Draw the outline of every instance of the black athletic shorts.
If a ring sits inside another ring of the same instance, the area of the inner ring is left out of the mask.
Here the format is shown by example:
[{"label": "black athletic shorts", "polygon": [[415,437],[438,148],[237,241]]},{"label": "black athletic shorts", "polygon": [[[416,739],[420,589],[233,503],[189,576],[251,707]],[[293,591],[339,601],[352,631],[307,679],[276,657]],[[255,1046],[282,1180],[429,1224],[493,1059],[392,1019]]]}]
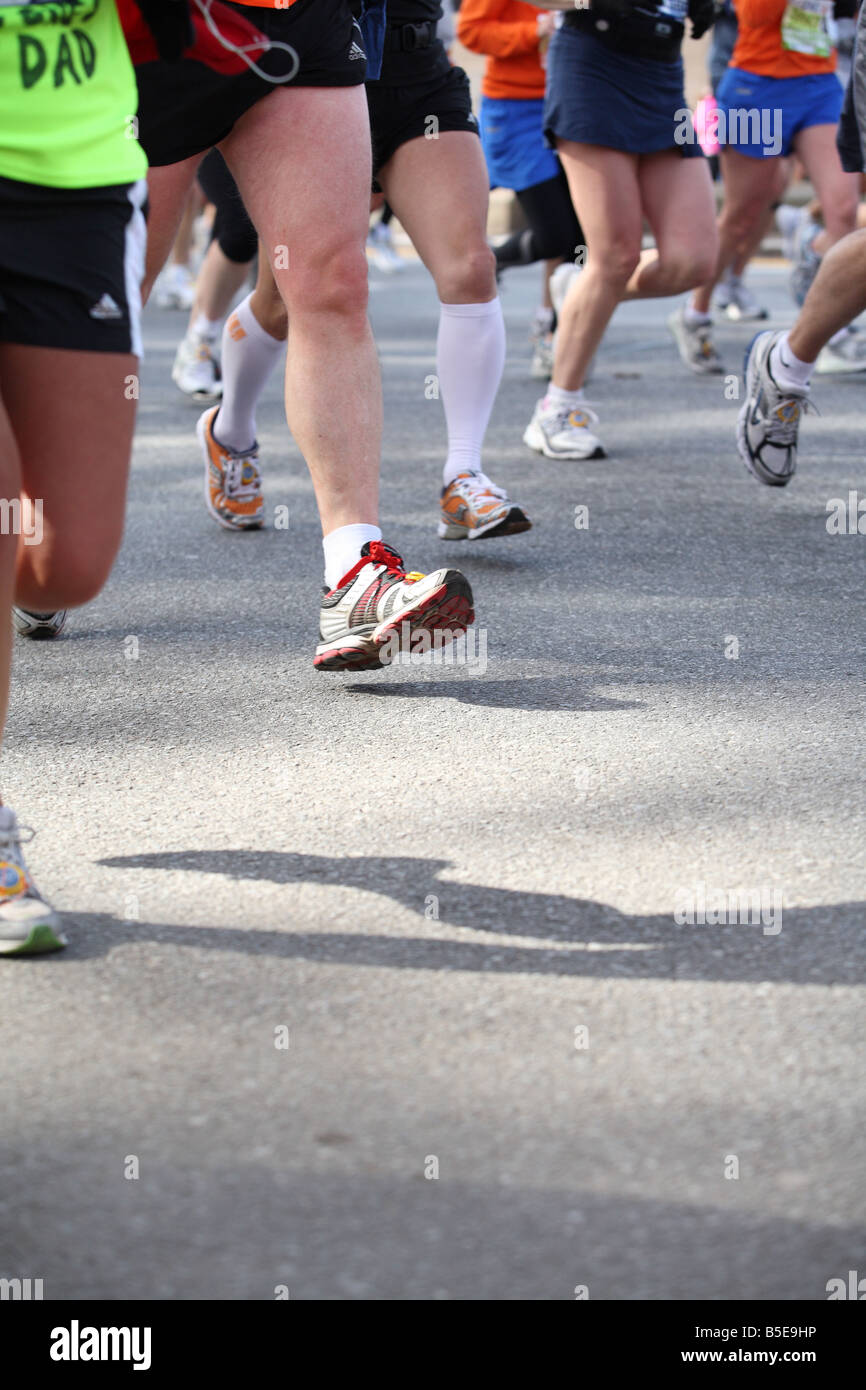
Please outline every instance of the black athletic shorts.
[{"label": "black athletic shorts", "polygon": [[140,284],[144,271],[146,182],[81,190],[58,189],[0,177],[0,341],[43,347],[115,353],[141,353],[139,328]]},{"label": "black athletic shorts", "polygon": [[478,134],[478,125],[472,107],[469,78],[460,67],[449,67],[447,72],[424,83],[401,86],[369,83],[366,90],[372,137],[374,175],[387,163],[399,147],[411,140],[421,137],[433,140],[439,133],[464,131]]},{"label": "black athletic shorts", "polygon": [[216,210],[211,235],[227,258],[237,264],[245,264],[253,260],[259,246],[257,233],[247,213],[236,184],[219,150],[213,149],[205,157],[198,169],[197,178],[206,198],[214,204]]},{"label": "black athletic shorts", "polygon": [[[131,43],[139,94],[138,135],[150,165],[170,165],[212,148],[227,136],[240,116],[282,84],[266,81],[239,58],[226,55],[196,20],[196,45],[180,62],[140,61],[137,47]],[[349,0],[299,0],[288,9],[262,8],[223,1],[212,10],[212,18],[222,32],[227,32],[227,8],[237,15],[245,28],[251,27],[292,49],[252,50],[249,55],[257,67],[275,77],[293,73],[289,86],[335,87],[361,85],[366,77],[366,60],[360,28],[353,17]],[[249,41],[235,32],[230,36],[237,47]],[[203,61],[188,54],[199,53]]]}]

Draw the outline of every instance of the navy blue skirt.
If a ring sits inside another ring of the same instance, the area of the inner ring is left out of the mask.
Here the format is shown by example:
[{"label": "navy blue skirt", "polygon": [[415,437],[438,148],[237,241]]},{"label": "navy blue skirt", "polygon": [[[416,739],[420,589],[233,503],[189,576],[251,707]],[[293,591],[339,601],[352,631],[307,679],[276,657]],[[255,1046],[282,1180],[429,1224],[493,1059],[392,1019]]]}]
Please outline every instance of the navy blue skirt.
[{"label": "navy blue skirt", "polygon": [[553,35],[548,52],[547,83],[544,116],[545,137],[552,146],[556,139],[599,145],[637,155],[673,150],[686,157],[704,157],[697,139],[683,138],[684,129],[691,124],[685,97],[682,59],[666,62],[638,57],[617,51],[590,34],[564,26]]}]

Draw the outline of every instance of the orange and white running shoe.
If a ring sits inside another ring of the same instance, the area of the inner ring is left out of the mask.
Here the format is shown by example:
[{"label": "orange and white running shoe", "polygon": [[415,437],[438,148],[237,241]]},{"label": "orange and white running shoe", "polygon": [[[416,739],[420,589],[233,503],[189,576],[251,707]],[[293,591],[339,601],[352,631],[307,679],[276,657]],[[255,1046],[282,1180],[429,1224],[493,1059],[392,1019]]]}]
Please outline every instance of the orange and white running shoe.
[{"label": "orange and white running shoe", "polygon": [[459,638],[474,620],[472,590],[466,577],[455,569],[439,569],[430,574],[406,573],[401,557],[381,540],[364,544],[359,561],[347,573],[334,590],[324,592],[320,616],[320,639],[313,662],[317,669],[327,671],[371,669],[388,663],[390,650],[396,645],[401,649],[411,644],[413,635],[424,630],[438,647]]},{"label": "orange and white running shoe", "polygon": [[438,528],[439,538],[453,540],[490,538],[520,533],[531,528],[532,523],[520,507],[510,501],[505,491],[480,472],[467,471],[458,475],[448,486],[443,488],[441,496],[441,518]]},{"label": "orange and white running shoe", "polygon": [[226,529],[243,530],[262,527],[264,519],[264,509],[261,478],[258,465],[258,446],[256,442],[249,450],[242,452],[234,451],[219,443],[213,433],[213,426],[219,407],[215,406],[205,411],[197,422],[197,434],[205,461],[205,499],[208,510],[217,522]]}]

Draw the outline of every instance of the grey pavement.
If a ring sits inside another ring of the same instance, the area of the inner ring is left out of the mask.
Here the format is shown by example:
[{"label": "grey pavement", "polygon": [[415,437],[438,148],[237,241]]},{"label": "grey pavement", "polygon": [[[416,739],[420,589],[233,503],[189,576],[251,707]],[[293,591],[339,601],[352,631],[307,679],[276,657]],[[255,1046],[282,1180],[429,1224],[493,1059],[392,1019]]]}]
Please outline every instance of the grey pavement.
[{"label": "grey pavement", "polygon": [[[0,1275],[43,1279],[46,1299],[252,1299],[431,1300],[619,1299],[824,1299],[826,1282],[864,1264],[863,988],[866,869],[863,780],[864,536],[827,533],[827,502],[865,494],[863,381],[819,379],[814,394],[822,414],[803,425],[800,474],[786,492],[763,489],[744,473],[733,444],[737,400],[682,369],[663,323],[669,304],[626,305],[610,329],[590,392],[611,457],[582,464],[541,461],[519,439],[540,390],[528,377],[527,326],[540,276],[535,268],[507,277],[508,366],[488,439],[487,468],[532,514],[534,530],[510,539],[450,547],[435,536],[444,422],[424,383],[435,371],[436,293],[416,263],[390,279],[375,273],[371,308],[385,382],[384,532],[414,569],[459,562],[475,586],[479,644],[465,664],[334,676],[312,670],[322,556],[308,474],[284,424],[278,379],[263,403],[260,435],[270,527],[261,535],[227,535],[205,513],[193,407],[167,376],[183,317],[149,310],[127,536],[111,582],[55,645],[19,643],[3,781],[5,797],[39,833],[29,857],[43,890],[69,918],[70,949],[57,957],[6,962],[0,972],[3,1116]],[[683,897],[742,891],[783,902],[782,921],[688,925],[673,916]],[[781,326],[794,317],[782,271],[766,265],[751,276]],[[718,336],[733,377],[752,329],[725,324]]]}]

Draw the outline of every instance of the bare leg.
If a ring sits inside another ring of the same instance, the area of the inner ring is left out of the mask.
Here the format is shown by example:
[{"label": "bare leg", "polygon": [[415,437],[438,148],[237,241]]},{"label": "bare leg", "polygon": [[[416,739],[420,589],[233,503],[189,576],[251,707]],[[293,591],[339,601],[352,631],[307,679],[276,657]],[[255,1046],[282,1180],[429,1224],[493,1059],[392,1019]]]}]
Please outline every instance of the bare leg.
[{"label": "bare leg", "polygon": [[720,157],[725,191],[725,199],[718,225],[718,257],[714,274],[698,288],[692,298],[693,308],[700,313],[709,314],[715,285],[735,258],[744,254],[753,243],[766,211],[773,199],[777,176],[775,170],[778,159],[751,158],[732,149],[723,149]]},{"label": "bare leg", "polygon": [[146,302],[159,273],[169,256],[181,222],[195,175],[202,156],[197,155],[177,164],[152,167],[148,173],[148,226],[145,276],[142,285],[142,303]]},{"label": "bare leg", "polygon": [[801,130],[795,140],[795,146],[815,189],[821,208],[825,229],[816,236],[813,247],[817,255],[823,255],[832,245],[855,229],[859,194],[859,174],[844,172],[836,145],[836,125],[825,124]]},{"label": "bare leg", "polygon": [[717,258],[715,208],[709,171],[704,160],[684,158],[675,152],[641,157],[638,173],[642,206],[655,238],[656,247],[644,253],[624,292],[624,299],[671,296],[698,285],[715,269]]},{"label": "bare leg", "polygon": [[557,146],[568,180],[574,207],[580,209],[581,223],[590,250],[584,271],[572,281],[560,318],[553,378],[554,384],[564,390],[577,390],[582,386],[587,369],[640,258],[642,215],[637,157],[603,147],[562,141]]},{"label": "bare leg", "polygon": [[287,357],[286,402],[288,424],[310,468],[324,533],[352,523],[376,524],[382,420],[381,385],[374,343],[367,317],[367,267],[365,251],[371,166],[367,110],[363,87],[276,90],[241,117],[221,148],[263,242],[291,322],[291,341]]},{"label": "bare leg", "polygon": [[836,243],[825,255],[796,322],[787,338],[792,351],[802,362],[813,362],[832,337],[866,309],[866,230],[857,230]]},{"label": "bare leg", "polygon": [[216,240],[209,246],[196,282],[196,295],[189,321],[191,330],[201,314],[214,323],[224,317],[235,295],[245,282],[249,274],[251,262],[242,263],[230,260],[221,249]]}]

